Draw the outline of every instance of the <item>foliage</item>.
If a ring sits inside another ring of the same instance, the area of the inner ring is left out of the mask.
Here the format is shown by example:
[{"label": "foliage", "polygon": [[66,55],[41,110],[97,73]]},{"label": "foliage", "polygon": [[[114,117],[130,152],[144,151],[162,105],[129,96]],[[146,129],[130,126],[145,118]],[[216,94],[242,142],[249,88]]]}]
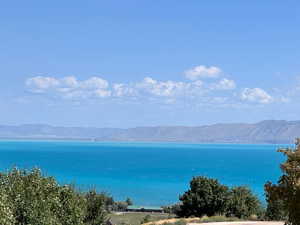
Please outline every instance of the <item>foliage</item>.
[{"label": "foliage", "polygon": [[[277,184],[273,184],[269,181],[265,186],[265,190],[267,194],[267,201],[269,205],[268,215],[271,216],[279,212],[280,215],[287,215],[287,224],[296,225],[300,224],[300,168],[300,139],[296,139],[296,148],[294,149],[290,148],[280,149],[278,151],[283,153],[287,158],[286,162],[281,165],[281,169],[283,174],[280,178]],[[276,219],[275,217],[270,219]]]},{"label": "foliage", "polygon": [[251,191],[251,190],[245,187],[236,187],[231,189],[228,187],[219,183],[217,179],[212,179],[200,176],[201,177],[194,177],[190,183],[190,190],[184,193],[184,195],[180,196],[180,202],[181,200],[180,209],[175,213],[180,217],[189,217],[193,216],[197,217],[201,217],[205,215],[209,217],[219,215],[224,215],[232,217],[247,218],[254,214],[256,215],[260,214],[261,210],[261,205],[258,199]]},{"label": "foliage", "polygon": [[179,217],[188,217],[192,216],[201,217],[205,215],[212,216],[225,213],[228,206],[229,196],[229,192],[228,187],[221,184],[215,179],[210,179],[205,177],[199,176],[201,177],[194,177],[190,183],[190,189],[181,196],[180,195],[180,200],[182,204],[178,213]]},{"label": "foliage", "polygon": [[19,170],[15,168],[7,173],[0,173],[0,225],[7,225],[83,225],[87,224],[92,225],[91,221],[97,220],[98,224],[103,224],[106,212],[106,210],[101,206],[105,205],[104,195],[99,195],[94,192],[93,198],[89,192],[86,196],[84,194],[77,192],[73,186],[67,185],[61,186],[51,177],[42,176],[40,169],[26,170]]},{"label": "foliage", "polygon": [[151,216],[149,214],[147,215],[142,219],[141,224],[147,223],[151,221]]},{"label": "foliage", "polygon": [[[91,225],[95,225],[102,224],[106,221],[107,221],[107,209],[108,211],[107,204],[109,200],[110,202],[110,198],[105,195],[104,193],[99,194],[94,190],[92,190],[87,193],[85,197],[87,201],[87,213],[86,213],[84,222],[87,224]],[[112,200],[111,203],[113,202]]]},{"label": "foliage", "polygon": [[257,215],[260,213],[261,209],[261,205],[259,200],[258,199],[251,191],[248,187],[244,187],[240,186],[242,187],[235,187],[230,190],[230,197],[227,211],[226,216],[230,217],[232,216],[240,218],[248,218],[252,215]]},{"label": "foliage", "polygon": [[125,202],[126,202],[128,206],[129,206],[133,205],[133,201],[129,198],[127,198]]},{"label": "foliage", "polygon": [[177,203],[177,204],[166,206],[163,207],[164,212],[170,214],[178,214],[181,208],[181,204]]},{"label": "foliage", "polygon": [[113,210],[116,211],[126,211],[128,207],[128,203],[127,202],[123,202],[121,201],[119,202],[114,202],[113,206],[112,207]]},{"label": "foliage", "polygon": [[[270,191],[270,195],[267,191],[266,195],[267,207],[265,215],[265,219],[268,220],[282,221],[287,219],[287,216],[283,206],[283,201],[278,199],[274,199],[273,196],[273,195]],[[268,185],[270,185],[269,183]]]},{"label": "foliage", "polygon": [[4,191],[0,190],[0,224],[3,225],[11,225],[15,224],[15,221],[13,213],[13,205],[8,201],[8,197]]}]

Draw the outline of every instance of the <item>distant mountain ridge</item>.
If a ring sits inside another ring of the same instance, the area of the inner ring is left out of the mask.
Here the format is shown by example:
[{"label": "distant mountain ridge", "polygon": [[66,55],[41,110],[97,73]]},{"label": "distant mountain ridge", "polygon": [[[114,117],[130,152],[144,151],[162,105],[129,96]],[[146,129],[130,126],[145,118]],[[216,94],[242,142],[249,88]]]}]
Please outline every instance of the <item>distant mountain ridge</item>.
[{"label": "distant mountain ridge", "polygon": [[293,143],[296,137],[300,137],[300,121],[271,120],[267,120],[258,123],[250,124],[246,123],[216,124],[212,125],[191,127],[185,126],[169,126],[147,127],[140,127],[124,129],[116,128],[75,127],[62,127],[46,125],[30,125],[10,126],[0,125],[0,138],[5,139],[77,139],[103,141],[120,141],[143,142],[184,142],[207,143]]}]

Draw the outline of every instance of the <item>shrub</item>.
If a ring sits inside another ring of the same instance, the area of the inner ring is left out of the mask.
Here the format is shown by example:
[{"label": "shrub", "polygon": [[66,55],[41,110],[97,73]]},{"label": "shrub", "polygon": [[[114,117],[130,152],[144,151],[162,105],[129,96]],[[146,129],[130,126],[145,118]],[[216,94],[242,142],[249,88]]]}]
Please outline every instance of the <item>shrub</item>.
[{"label": "shrub", "polygon": [[85,225],[83,224],[93,225],[95,220],[98,225],[100,225],[104,223],[106,212],[104,205],[106,204],[103,200],[105,196],[94,195],[89,193],[85,196],[84,194],[77,192],[73,186],[66,185],[61,186],[51,177],[42,176],[40,169],[26,170],[13,169],[7,173],[0,173],[0,224],[3,225],[64,225]]},{"label": "shrub", "polygon": [[235,216],[233,217],[244,218],[248,218],[252,215],[257,215],[260,213],[261,207],[260,201],[258,199],[251,191],[249,188],[240,186],[242,187],[235,187],[230,190],[230,198],[226,215],[230,217]]},{"label": "shrub", "polygon": [[129,206],[133,205],[133,201],[129,198],[127,198],[125,202],[126,202],[128,206]]},{"label": "shrub", "polygon": [[85,223],[89,225],[95,225],[102,224],[106,221],[107,221],[108,204],[112,204],[113,202],[111,198],[107,197],[104,193],[98,194],[95,190],[91,190],[85,195],[87,208],[87,212],[85,216]]},{"label": "shrub", "polygon": [[141,224],[149,223],[151,220],[151,216],[149,215],[147,215],[142,219]]},{"label": "shrub", "polygon": [[294,149],[290,148],[280,149],[278,151],[283,153],[287,158],[286,162],[281,165],[281,169],[283,174],[280,178],[277,184],[273,184],[269,181],[265,186],[265,190],[267,194],[267,203],[268,201],[267,216],[271,219],[280,219],[286,217],[287,223],[292,225],[296,225],[300,224],[300,167],[300,139],[296,139],[296,148]]},{"label": "shrub", "polygon": [[193,216],[197,217],[201,217],[205,215],[211,217],[211,216],[224,215],[231,217],[246,218],[250,217],[252,215],[256,215],[261,217],[262,213],[262,209],[261,204],[257,197],[253,194],[249,188],[245,187],[235,187],[231,189],[228,187],[220,184],[217,180],[199,176],[201,177],[194,177],[190,183],[190,189],[181,196],[180,197],[181,204],[176,206],[179,206],[179,210],[176,211],[176,214],[181,217],[189,217]]},{"label": "shrub", "polygon": [[15,223],[15,221],[13,213],[13,206],[9,200],[8,201],[8,197],[6,194],[3,190],[0,190],[0,224],[3,225],[14,225]]},{"label": "shrub", "polygon": [[210,179],[205,177],[199,176],[201,177],[194,177],[190,183],[190,189],[181,196],[180,197],[181,204],[179,212],[177,214],[181,217],[188,217],[192,216],[201,217],[205,215],[212,216],[225,213],[227,209],[229,200],[229,190],[227,186],[222,185],[215,179]]},{"label": "shrub", "polygon": [[266,208],[265,219],[267,220],[271,220],[280,221],[285,220],[287,219],[287,215],[284,209],[283,205],[283,201],[278,199],[274,199],[273,196],[274,198],[273,194],[266,193],[267,209]]},{"label": "shrub", "polygon": [[181,206],[178,202],[177,204],[172,205],[163,207],[164,212],[170,214],[178,214],[180,210]]}]

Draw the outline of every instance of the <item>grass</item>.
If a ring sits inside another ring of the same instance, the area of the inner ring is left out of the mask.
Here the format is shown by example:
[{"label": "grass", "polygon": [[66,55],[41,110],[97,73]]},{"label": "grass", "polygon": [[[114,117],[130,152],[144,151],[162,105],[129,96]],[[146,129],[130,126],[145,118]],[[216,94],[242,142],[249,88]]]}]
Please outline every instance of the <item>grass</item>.
[{"label": "grass", "polygon": [[142,213],[137,212],[139,213],[113,213],[108,216],[111,218],[111,223],[118,225],[140,225],[146,216],[148,216],[150,222],[172,218],[175,216],[173,216],[168,214],[156,213],[146,213],[140,212]]}]

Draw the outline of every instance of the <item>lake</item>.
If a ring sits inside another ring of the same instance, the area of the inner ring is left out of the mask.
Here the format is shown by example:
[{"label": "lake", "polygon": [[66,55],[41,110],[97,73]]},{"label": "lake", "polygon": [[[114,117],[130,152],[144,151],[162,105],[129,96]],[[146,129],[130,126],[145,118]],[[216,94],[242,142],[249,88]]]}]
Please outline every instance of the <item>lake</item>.
[{"label": "lake", "polygon": [[100,191],[105,191],[109,193],[117,200],[123,200],[127,197],[132,198],[135,204],[150,205],[167,205],[178,201],[178,196],[188,189],[189,182],[193,176],[203,175],[218,179],[223,183],[230,186],[247,185],[263,200],[263,187],[267,180],[276,181],[280,175],[279,165],[284,159],[282,154],[276,152],[277,148],[288,145],[252,145],[230,144],[186,144],[164,143],[112,143],[61,141],[0,141],[0,170],[5,171],[15,166],[22,168],[40,167],[45,175],[54,176],[63,184],[68,183],[74,183],[81,189],[96,188]]}]

